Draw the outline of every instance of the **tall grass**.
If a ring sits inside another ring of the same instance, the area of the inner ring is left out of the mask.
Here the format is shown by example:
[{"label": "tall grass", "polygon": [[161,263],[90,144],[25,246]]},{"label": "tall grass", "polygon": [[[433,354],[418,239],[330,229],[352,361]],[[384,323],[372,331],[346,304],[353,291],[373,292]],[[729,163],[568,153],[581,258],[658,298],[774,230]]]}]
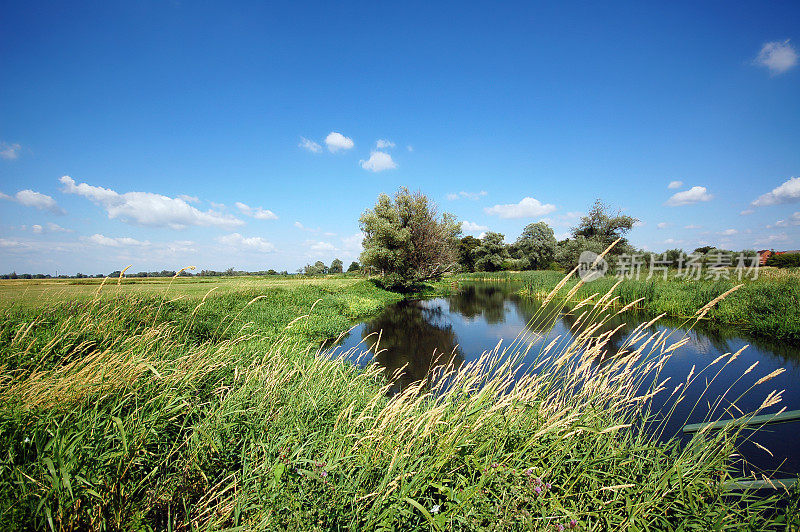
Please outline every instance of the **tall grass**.
[{"label": "tall grass", "polygon": [[[764,269],[756,280],[742,279],[685,279],[670,275],[666,281],[660,277],[621,280],[608,276],[583,285],[570,297],[577,302],[595,293],[604,293],[613,289],[620,305],[626,305],[636,302],[632,309],[682,318],[692,317],[698,309],[721,294],[740,284],[741,288],[722,301],[707,313],[704,319],[733,326],[748,333],[796,344],[800,343],[800,278],[797,272]],[[520,272],[502,272],[487,274],[494,279],[523,282],[521,294],[533,297],[543,297],[564,278],[562,273],[551,271]],[[485,274],[468,274],[460,277],[466,280],[484,278]],[[567,287],[575,286],[577,280],[570,280]]]},{"label": "tall grass", "polygon": [[[777,529],[786,509],[780,498],[726,493],[724,483],[737,475],[731,459],[740,435],[735,429],[699,433],[686,444],[662,437],[660,416],[649,408],[654,395],[671,394],[674,405],[700,374],[679,383],[662,382],[658,374],[671,353],[685,340],[662,333],[649,337],[638,327],[612,360],[607,355],[601,325],[618,311],[613,294],[577,306],[581,313],[572,341],[523,333],[462,367],[443,367],[430,379],[388,398],[389,384],[376,365],[361,370],[343,361],[354,355],[315,347],[319,340],[346,328],[348,319],[374,311],[396,298],[365,283],[324,293],[308,287],[254,295],[251,291],[191,302],[122,298],[112,301],[57,306],[34,312],[9,309],[3,317],[0,410],[0,527],[7,529],[33,528],[59,530],[318,529],[580,529]],[[764,408],[779,399],[765,380],[755,389],[765,397]],[[559,307],[550,305],[536,320],[554,319]],[[714,362],[720,369],[737,354],[731,353]],[[533,357],[532,368],[519,365]]]}]

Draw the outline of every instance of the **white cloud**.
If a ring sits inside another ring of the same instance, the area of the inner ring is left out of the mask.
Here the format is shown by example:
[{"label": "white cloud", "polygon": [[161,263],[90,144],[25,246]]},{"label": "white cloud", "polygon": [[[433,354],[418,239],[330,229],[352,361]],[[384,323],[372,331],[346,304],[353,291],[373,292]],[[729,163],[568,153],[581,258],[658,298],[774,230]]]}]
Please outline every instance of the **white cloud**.
[{"label": "white cloud", "polygon": [[[50,233],[69,232],[73,232],[72,230],[64,228],[57,224],[49,222],[44,225],[37,224],[31,225],[31,231],[36,234]],[[20,227],[25,231],[26,226]]]},{"label": "white cloud", "polygon": [[397,145],[393,142],[385,139],[380,139],[376,141],[376,147],[379,149],[388,149],[393,148]]},{"label": "white cloud", "polygon": [[667,200],[666,205],[671,206],[679,206],[693,204],[699,202],[705,202],[710,201],[714,196],[708,193],[706,187],[694,186],[688,190],[676,193]]},{"label": "white cloud", "polygon": [[199,203],[200,201],[199,197],[187,195],[182,194],[177,196],[178,198],[183,200],[187,202],[188,203]]},{"label": "white cloud", "polygon": [[730,236],[738,234],[738,231],[734,229],[730,228],[732,229],[727,229],[720,232],[719,234],[722,235],[726,236]]},{"label": "white cloud", "polygon": [[647,222],[642,220],[638,220],[634,222],[633,227],[642,227],[646,226]]},{"label": "white cloud", "polygon": [[657,229],[663,229],[667,228],[670,224],[666,222],[661,222],[657,224]]},{"label": "white cloud", "polygon": [[767,237],[760,239],[755,240],[754,243],[756,245],[766,245],[774,243],[785,242],[789,240],[788,234],[784,233],[780,233],[778,234],[768,235]]},{"label": "white cloud", "polygon": [[[789,220],[778,220],[775,224],[775,226],[780,227],[788,227],[792,225],[800,225],[800,212],[795,212],[790,216]],[[770,226],[767,227],[770,228]]]},{"label": "white cloud", "polygon": [[479,192],[471,192],[461,191],[457,193],[448,193],[445,197],[449,200],[457,200],[463,198],[472,200],[476,200],[487,195],[487,193],[484,189]]},{"label": "white cloud", "polygon": [[362,242],[365,236],[363,232],[359,232],[347,237],[341,238],[343,250],[353,253],[357,255],[361,253],[362,247]]},{"label": "white cloud", "polygon": [[671,238],[669,238],[664,240],[664,244],[678,244],[683,243],[683,240],[678,240]]},{"label": "white cloud", "polygon": [[407,149],[409,152],[413,152],[414,150],[413,146],[411,145],[407,145]]},{"label": "white cloud", "polygon": [[740,211],[739,215],[745,216],[753,214],[755,211],[752,209],[747,209]]},{"label": "white cloud", "polygon": [[784,73],[796,65],[798,61],[798,53],[790,43],[789,39],[782,42],[778,41],[768,42],[763,45],[758,56],[755,60],[755,64],[769,68],[770,73],[774,75]]},{"label": "white cloud", "polygon": [[13,143],[9,144],[5,142],[0,142],[0,158],[8,160],[13,160],[18,158],[21,149],[21,145],[17,143]]},{"label": "white cloud", "polygon": [[304,137],[301,137],[301,141],[298,146],[309,151],[313,153],[321,153],[322,149],[321,145],[315,142]]},{"label": "white cloud", "polygon": [[479,232],[486,231],[489,229],[487,226],[483,226],[469,221],[464,221],[460,224],[463,231],[472,232]]},{"label": "white cloud", "polygon": [[235,205],[242,213],[253,218],[261,220],[274,220],[279,218],[272,211],[259,207],[253,208],[241,202],[236,202]]},{"label": "white cloud", "polygon": [[675,189],[680,188],[683,184],[683,182],[679,180],[673,180],[675,181],[671,181],[668,185],[668,189]]},{"label": "white cloud", "polygon": [[341,149],[344,150],[348,150],[354,147],[354,143],[352,139],[337,132],[331,132],[326,136],[325,142],[330,152],[335,152]]},{"label": "white cloud", "polygon": [[369,159],[360,161],[361,167],[372,172],[377,172],[397,168],[397,164],[392,160],[391,156],[387,153],[379,151],[372,151]]},{"label": "white cloud", "polygon": [[323,253],[321,252],[326,252],[335,251],[336,248],[332,243],[321,241],[311,243],[309,247],[311,251],[318,252]]},{"label": "white cloud", "polygon": [[89,199],[104,208],[109,218],[136,225],[156,227],[169,227],[175,229],[183,229],[189,226],[213,226],[229,228],[244,225],[243,221],[229,214],[223,214],[212,210],[201,211],[190,205],[184,200],[147,192],[129,192],[120,194],[113,190],[81,183],[77,184],[70,176],[62,176],[59,181],[64,185],[63,192],[80,195]]},{"label": "white cloud", "polygon": [[260,237],[244,237],[238,233],[233,233],[215,238],[218,242],[226,246],[240,250],[249,251],[254,251],[270,253],[275,251],[275,246],[270,242]]},{"label": "white cloud", "polygon": [[488,214],[498,216],[505,219],[532,218],[536,218],[544,216],[556,210],[555,205],[549,204],[543,204],[537,199],[530,197],[525,197],[519,203],[513,204],[496,205],[492,207],[483,209]]},{"label": "white cloud", "polygon": [[0,192],[0,199],[16,202],[28,207],[33,207],[43,211],[48,211],[57,214],[64,214],[64,211],[58,206],[56,201],[51,197],[41,193],[26,189],[17,192],[13,197]]},{"label": "white cloud", "polygon": [[90,242],[102,246],[112,247],[135,246],[150,246],[150,241],[141,241],[128,237],[121,237],[117,238],[105,236],[101,234],[94,234],[86,239]]},{"label": "white cloud", "polygon": [[698,229],[702,228],[702,226],[693,224],[689,224],[689,225],[684,226],[684,229]]},{"label": "white cloud", "polygon": [[300,222],[299,221],[295,221],[294,224],[295,227],[302,230],[306,230],[305,226]]},{"label": "white cloud", "polygon": [[759,207],[779,204],[794,203],[800,201],[800,177],[792,177],[771,191],[762,195],[751,203]]}]

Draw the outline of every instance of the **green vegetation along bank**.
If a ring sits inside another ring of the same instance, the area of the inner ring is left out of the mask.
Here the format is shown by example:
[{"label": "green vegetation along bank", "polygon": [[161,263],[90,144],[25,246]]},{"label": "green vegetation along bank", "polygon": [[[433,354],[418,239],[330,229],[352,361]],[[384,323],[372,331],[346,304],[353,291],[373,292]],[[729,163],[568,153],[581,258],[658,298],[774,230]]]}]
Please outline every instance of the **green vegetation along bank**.
[{"label": "green vegetation along bank", "polygon": [[[262,287],[247,286],[182,298],[179,293],[132,294],[107,285],[97,297],[40,299],[41,305],[17,304],[3,308],[0,320],[0,528],[58,530],[393,530],[527,530],[696,529],[781,530],[797,509],[780,497],[727,492],[725,486],[736,474],[730,460],[737,434],[730,430],[697,434],[689,443],[657,443],[657,427],[648,411],[650,393],[640,394],[640,385],[674,348],[669,338],[655,338],[648,352],[623,351],[614,364],[595,364],[603,345],[585,336],[563,349],[584,354],[577,358],[540,346],[541,371],[510,385],[514,359],[529,347],[516,341],[501,358],[492,352],[475,363],[448,371],[448,389],[413,387],[387,398],[387,384],[378,368],[359,369],[316,349],[319,341],[343,332],[353,322],[400,298],[362,279]],[[688,386],[709,374],[701,370],[688,380]],[[766,382],[754,391],[768,395]]]},{"label": "green vegetation along bank", "polygon": [[[620,307],[640,300],[633,308],[651,313],[690,319],[709,302],[740,284],[744,285],[729,295],[706,313],[704,319],[732,326],[746,333],[796,344],[800,342],[800,273],[796,270],[783,270],[764,268],[756,280],[744,278],[740,282],[734,274],[728,279],[713,280],[680,278],[671,273],[665,281],[660,275],[648,280],[644,274],[640,279],[623,279],[613,292]],[[556,271],[534,271],[530,272],[505,272],[466,274],[457,277],[462,280],[489,279],[514,281],[522,283],[520,294],[524,296],[543,298],[564,278],[564,274]],[[619,280],[611,275],[583,284],[571,297],[572,302],[581,301],[595,294],[606,294]],[[576,277],[565,283],[564,295],[579,282]]]}]

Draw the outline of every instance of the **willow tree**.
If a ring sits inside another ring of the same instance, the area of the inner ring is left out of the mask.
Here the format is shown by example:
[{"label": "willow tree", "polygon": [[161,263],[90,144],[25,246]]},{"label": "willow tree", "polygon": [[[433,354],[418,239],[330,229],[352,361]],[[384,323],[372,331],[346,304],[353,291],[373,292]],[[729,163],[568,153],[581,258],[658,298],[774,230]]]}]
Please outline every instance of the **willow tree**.
[{"label": "willow tree", "polygon": [[366,210],[360,217],[360,227],[365,236],[362,243],[363,251],[360,257],[362,265],[372,268],[382,274],[385,286],[403,289],[423,281],[434,280],[456,269],[458,257],[458,240],[461,230],[454,216],[448,213],[439,214],[436,206],[421,192],[410,193],[404,186],[392,198],[385,194],[380,195],[374,208]]}]

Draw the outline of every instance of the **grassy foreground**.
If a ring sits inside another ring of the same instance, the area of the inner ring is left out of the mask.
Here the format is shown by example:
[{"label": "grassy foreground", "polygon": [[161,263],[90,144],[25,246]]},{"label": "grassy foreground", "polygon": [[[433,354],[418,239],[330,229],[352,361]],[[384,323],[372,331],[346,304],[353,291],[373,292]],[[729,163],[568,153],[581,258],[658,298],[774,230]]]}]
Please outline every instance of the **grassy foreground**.
[{"label": "grassy foreground", "polygon": [[[622,280],[616,287],[618,280],[611,275],[582,285],[570,296],[575,301],[580,301],[596,293],[603,294],[613,289],[619,305],[623,306],[635,303],[632,308],[669,316],[690,318],[707,303],[742,283],[741,288],[727,297],[706,314],[705,319],[733,326],[748,333],[794,343],[800,343],[800,272],[794,270],[763,268],[757,280],[741,279],[698,280],[678,278],[671,274],[666,281],[660,277]],[[459,277],[465,279],[489,278],[518,281],[523,282],[522,296],[543,297],[563,279],[564,274],[556,271],[532,271],[528,272],[507,272],[468,274]],[[571,279],[565,287],[564,294],[577,284],[577,279]]]},{"label": "grassy foreground", "polygon": [[[746,494],[725,494],[724,485],[735,474],[731,464],[736,432],[700,433],[687,443],[657,443],[658,424],[647,408],[653,393],[668,393],[677,383],[641,387],[657,373],[681,339],[668,337],[634,338],[612,363],[598,364],[605,342],[588,328],[569,345],[534,343],[522,338],[472,364],[447,370],[430,390],[415,386],[390,399],[379,367],[360,370],[315,349],[319,341],[344,331],[354,319],[371,314],[399,297],[364,281],[236,288],[219,295],[178,299],[122,293],[68,301],[5,308],[0,330],[0,528],[69,530],[316,529],[608,530],[613,529],[780,530],[787,518],[785,501]],[[692,375],[672,394],[676,401],[696,379],[712,378],[735,354],[718,358],[715,366]],[[539,352],[537,372],[522,377],[512,362],[532,348]],[[614,312],[609,304],[587,307],[584,323],[598,323]],[[761,389],[769,378],[759,383],[766,408],[780,397]]]}]

